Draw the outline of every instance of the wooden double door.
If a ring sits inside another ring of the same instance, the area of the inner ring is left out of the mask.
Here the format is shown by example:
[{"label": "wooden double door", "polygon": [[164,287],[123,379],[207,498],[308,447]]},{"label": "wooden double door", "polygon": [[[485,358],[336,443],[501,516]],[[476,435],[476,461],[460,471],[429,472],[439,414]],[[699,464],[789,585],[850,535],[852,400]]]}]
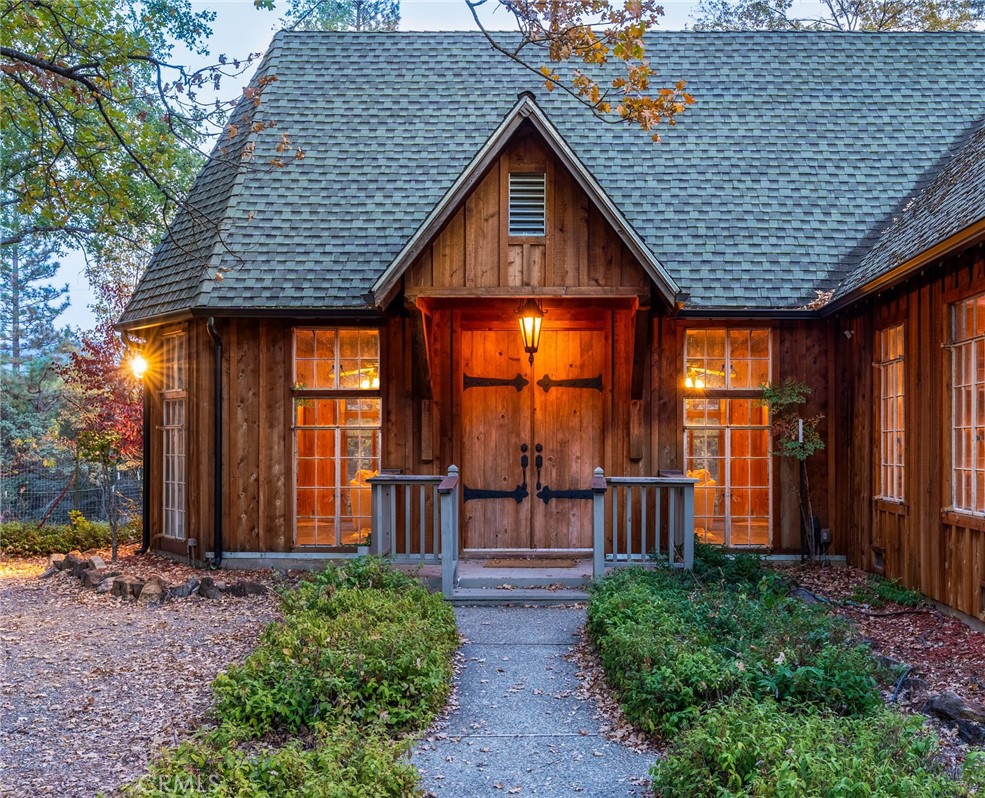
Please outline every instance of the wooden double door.
[{"label": "wooden double door", "polygon": [[602,464],[606,399],[610,380],[609,336],[603,325],[571,325],[544,329],[532,367],[529,363],[516,325],[498,328],[463,324],[461,332],[462,352],[458,380],[461,402],[463,510],[463,548],[471,550],[554,550],[591,549],[592,543],[592,511],[590,484],[594,468]]}]

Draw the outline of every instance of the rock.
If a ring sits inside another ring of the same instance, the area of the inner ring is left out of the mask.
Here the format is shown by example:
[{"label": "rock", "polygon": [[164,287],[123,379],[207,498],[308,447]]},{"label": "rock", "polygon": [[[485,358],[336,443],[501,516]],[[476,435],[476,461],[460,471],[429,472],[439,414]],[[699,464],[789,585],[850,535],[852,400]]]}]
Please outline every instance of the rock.
[{"label": "rock", "polygon": [[929,698],[924,706],[924,712],[930,713],[947,720],[971,721],[975,723],[985,723],[985,707],[968,702],[952,691],[945,691]]},{"label": "rock", "polygon": [[98,586],[104,581],[109,578],[120,576],[120,572],[103,568],[101,569],[89,569],[83,572],[82,577],[82,583],[85,588],[93,588]]},{"label": "rock", "polygon": [[108,577],[99,584],[96,589],[96,593],[108,593],[112,591],[113,585],[116,577]]},{"label": "rock", "polygon": [[87,559],[87,567],[90,569],[105,569],[106,565],[103,559],[97,555],[95,555]]},{"label": "rock", "polygon": [[182,584],[170,588],[170,595],[175,598],[184,598],[193,594],[199,587],[199,581],[196,577],[191,577]]},{"label": "rock", "polygon": [[160,604],[167,598],[168,590],[168,586],[161,577],[157,575],[153,575],[144,583],[139,591],[136,595],[138,603],[145,605],[156,604]]},{"label": "rock", "polygon": [[798,587],[790,592],[791,597],[798,598],[808,604],[814,604],[821,603],[819,598],[811,592],[801,587]]},{"label": "rock", "polygon": [[49,555],[49,567],[53,567],[58,570],[62,570],[64,564],[65,554],[55,553]]},{"label": "rock", "polygon": [[262,595],[267,593],[268,589],[263,585],[256,582],[245,580],[238,580],[228,588],[226,592],[231,595],[238,597],[245,597],[251,595]]},{"label": "rock", "polygon": [[200,596],[209,599],[219,599],[221,596],[221,589],[216,585],[215,580],[211,577],[202,577],[198,592]]},{"label": "rock", "polygon": [[51,577],[60,571],[56,566],[52,564],[38,577],[41,579],[46,579]]},{"label": "rock", "polygon": [[966,742],[972,745],[978,745],[985,742],[985,725],[969,721],[958,719],[956,722],[959,736]]},{"label": "rock", "polygon": [[138,595],[144,583],[129,577],[121,576],[114,578],[112,586],[111,595],[126,598]]},{"label": "rock", "polygon": [[86,560],[74,553],[69,553],[62,561],[62,565],[61,570],[69,572],[74,576],[79,576],[86,566]]}]

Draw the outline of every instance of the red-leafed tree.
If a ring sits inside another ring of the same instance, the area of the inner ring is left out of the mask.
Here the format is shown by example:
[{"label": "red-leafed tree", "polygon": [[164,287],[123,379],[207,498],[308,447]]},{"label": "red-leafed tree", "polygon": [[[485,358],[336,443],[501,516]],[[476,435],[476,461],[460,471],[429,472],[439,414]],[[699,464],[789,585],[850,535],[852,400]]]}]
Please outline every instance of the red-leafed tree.
[{"label": "red-leafed tree", "polygon": [[142,388],[126,364],[126,346],[108,321],[121,313],[130,293],[128,287],[110,282],[99,286],[99,300],[110,312],[94,329],[83,333],[79,349],[72,353],[61,374],[70,390],[67,399],[69,421],[75,428],[76,457],[97,467],[111,531],[112,559],[117,560],[117,535],[121,511],[116,482],[119,469],[139,463],[142,455]]}]

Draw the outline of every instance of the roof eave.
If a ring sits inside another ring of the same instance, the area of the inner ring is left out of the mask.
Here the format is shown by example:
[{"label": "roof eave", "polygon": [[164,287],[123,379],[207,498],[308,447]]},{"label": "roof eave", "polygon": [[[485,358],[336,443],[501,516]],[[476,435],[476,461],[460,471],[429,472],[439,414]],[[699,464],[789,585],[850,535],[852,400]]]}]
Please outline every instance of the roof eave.
[{"label": "roof eave", "polygon": [[902,263],[835,299],[823,308],[822,315],[829,316],[852,305],[863,298],[886,289],[899,282],[935,261],[973,245],[980,241],[985,241],[985,218],[982,218]]},{"label": "roof eave", "polygon": [[439,202],[372,287],[373,301],[378,308],[384,308],[396,295],[402,275],[448,220],[505,147],[511,136],[524,120],[529,120],[542,135],[623,242],[643,266],[668,305],[673,306],[685,293],[655,256],[539,107],[530,92],[524,92],[510,111]]}]

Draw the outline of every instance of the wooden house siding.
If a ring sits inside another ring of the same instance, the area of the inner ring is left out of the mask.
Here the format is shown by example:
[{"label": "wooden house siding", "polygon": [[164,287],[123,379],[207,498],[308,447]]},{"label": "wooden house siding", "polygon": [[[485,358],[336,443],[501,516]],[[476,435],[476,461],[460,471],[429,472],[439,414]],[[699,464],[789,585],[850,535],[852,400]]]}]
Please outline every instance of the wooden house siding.
[{"label": "wooden house siding", "polygon": [[[985,518],[948,510],[951,504],[951,359],[948,347],[950,306],[959,299],[985,291],[985,248],[980,244],[937,264],[897,287],[855,305],[835,319],[832,341],[836,370],[834,404],[839,421],[836,430],[835,491],[843,499],[835,503],[836,525],[852,532],[846,537],[848,561],[867,570],[880,570],[885,576],[971,615],[985,619]],[[876,332],[901,321],[904,325],[904,371],[906,431],[904,501],[896,504],[877,498],[877,391],[874,346]]]}]

